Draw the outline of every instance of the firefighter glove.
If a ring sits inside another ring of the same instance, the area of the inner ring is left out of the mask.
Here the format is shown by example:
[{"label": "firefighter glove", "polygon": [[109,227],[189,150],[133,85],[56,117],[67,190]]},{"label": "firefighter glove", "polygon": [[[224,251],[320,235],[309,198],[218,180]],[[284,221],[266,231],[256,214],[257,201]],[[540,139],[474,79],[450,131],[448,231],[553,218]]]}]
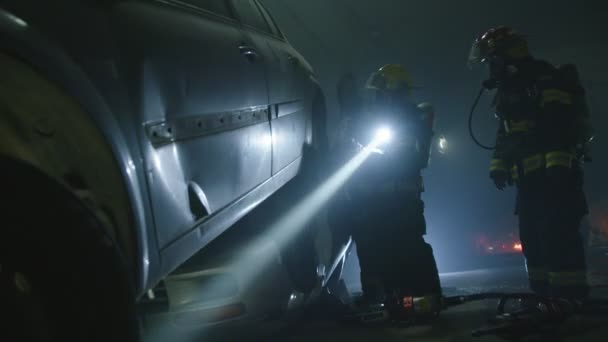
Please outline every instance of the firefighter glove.
[{"label": "firefighter glove", "polygon": [[490,177],[493,181],[497,189],[501,190],[501,191],[505,189],[508,185],[509,179],[508,175],[506,171],[499,170],[495,170],[490,172]]}]

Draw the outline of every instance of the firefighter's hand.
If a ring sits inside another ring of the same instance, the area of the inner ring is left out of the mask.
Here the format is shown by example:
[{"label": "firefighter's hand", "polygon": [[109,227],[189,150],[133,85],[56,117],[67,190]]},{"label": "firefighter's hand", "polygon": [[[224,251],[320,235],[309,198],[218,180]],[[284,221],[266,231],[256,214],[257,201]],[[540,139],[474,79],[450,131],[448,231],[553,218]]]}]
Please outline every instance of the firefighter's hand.
[{"label": "firefighter's hand", "polygon": [[502,171],[494,171],[490,173],[490,177],[493,181],[497,189],[501,190],[502,191],[506,188],[509,180],[509,178],[506,172]]}]

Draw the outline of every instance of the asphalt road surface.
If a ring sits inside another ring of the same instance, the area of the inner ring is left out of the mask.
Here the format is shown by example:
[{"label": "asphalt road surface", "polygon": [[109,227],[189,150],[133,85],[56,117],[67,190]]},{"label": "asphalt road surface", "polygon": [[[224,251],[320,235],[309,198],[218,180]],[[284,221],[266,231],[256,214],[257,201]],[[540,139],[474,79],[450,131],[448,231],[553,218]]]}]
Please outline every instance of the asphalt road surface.
[{"label": "asphalt road surface", "polygon": [[[246,321],[216,329],[210,329],[203,335],[192,336],[183,341],[274,341],[297,342],[311,341],[315,342],[360,341],[478,341],[505,341],[495,336],[472,337],[472,331],[487,324],[488,319],[495,316],[497,300],[485,300],[453,307],[445,311],[431,324],[425,326],[407,327],[371,327],[344,323],[324,312],[323,306],[296,320],[286,320],[282,317],[259,321]],[[521,257],[513,256],[505,259],[502,267],[479,268],[474,270],[440,274],[444,295],[448,296],[488,292],[525,292],[527,288],[526,274]],[[608,316],[574,316],[550,335],[535,336],[521,341],[605,341],[608,334]],[[344,279],[350,292],[356,293],[361,290],[358,281],[358,270],[356,258],[349,258]],[[593,291],[595,297],[608,298],[608,290],[601,284],[608,284],[607,278],[602,278],[597,266],[590,281],[599,288]],[[163,339],[163,341],[176,342],[181,339]],[[603,270],[605,265],[598,268]]]},{"label": "asphalt road surface", "polygon": [[[404,328],[398,327],[384,327],[386,328],[341,325],[330,320],[319,320],[309,319],[298,325],[292,327],[281,336],[275,336],[277,341],[299,342],[308,341],[322,342],[329,341],[448,341],[505,341],[497,336],[487,336],[479,338],[472,337],[472,331],[485,325],[489,317],[493,317],[496,309],[497,300],[485,300],[451,308],[441,314],[439,318],[430,325]],[[471,271],[442,274],[442,283],[445,288],[446,295],[496,291],[515,292],[525,290],[525,271],[523,267],[510,267],[506,268],[484,269]],[[536,341],[605,341],[608,333],[608,319],[601,317],[578,316],[571,319],[552,335],[532,336],[527,340]]]}]

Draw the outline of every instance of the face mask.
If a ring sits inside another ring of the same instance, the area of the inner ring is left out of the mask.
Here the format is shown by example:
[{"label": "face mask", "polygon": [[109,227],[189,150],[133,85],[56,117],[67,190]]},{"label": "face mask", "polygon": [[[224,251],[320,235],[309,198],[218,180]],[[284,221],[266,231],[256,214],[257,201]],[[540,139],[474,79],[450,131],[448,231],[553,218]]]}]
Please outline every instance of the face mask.
[{"label": "face mask", "polygon": [[505,79],[507,75],[506,70],[506,64],[504,59],[500,57],[496,56],[494,56],[489,60],[489,64],[490,78],[495,80],[499,82],[504,80]]}]

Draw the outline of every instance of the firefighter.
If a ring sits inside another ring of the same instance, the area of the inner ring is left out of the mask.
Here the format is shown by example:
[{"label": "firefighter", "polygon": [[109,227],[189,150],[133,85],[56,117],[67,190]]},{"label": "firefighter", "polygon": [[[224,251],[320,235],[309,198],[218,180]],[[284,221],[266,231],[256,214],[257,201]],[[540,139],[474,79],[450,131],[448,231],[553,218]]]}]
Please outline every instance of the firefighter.
[{"label": "firefighter", "polygon": [[469,63],[483,63],[489,67],[490,77],[483,85],[490,90],[496,90],[494,104],[497,117],[499,121],[495,150],[491,161],[490,176],[497,188],[502,190],[509,185],[515,184],[517,188],[516,214],[518,215],[520,235],[526,260],[530,287],[537,294],[548,297],[579,300],[587,297],[589,291],[586,279],[586,267],[582,241],[579,231],[581,220],[588,213],[583,188],[582,160],[586,158],[587,144],[591,137],[584,91],[574,66],[568,65],[557,67],[530,55],[525,37],[506,27],[498,27],[489,30],[475,40],[469,58]]},{"label": "firefighter", "polygon": [[373,140],[377,129],[383,127],[391,132],[391,139],[385,144],[379,145],[347,183],[345,190],[339,200],[334,202],[335,213],[342,212],[344,217],[333,221],[333,225],[346,225],[356,244],[361,272],[360,276],[363,293],[359,304],[363,306],[386,302],[407,306],[412,298],[419,298],[431,312],[438,312],[441,292],[437,268],[431,246],[425,242],[426,226],[424,216],[424,204],[421,198],[423,190],[421,172],[428,164],[433,133],[433,108],[429,103],[414,104],[411,92],[413,88],[410,78],[402,65],[388,64],[372,74],[366,84],[363,100],[365,107],[361,114],[352,118],[341,135],[346,138],[337,142],[338,155],[342,156],[341,165]]}]

